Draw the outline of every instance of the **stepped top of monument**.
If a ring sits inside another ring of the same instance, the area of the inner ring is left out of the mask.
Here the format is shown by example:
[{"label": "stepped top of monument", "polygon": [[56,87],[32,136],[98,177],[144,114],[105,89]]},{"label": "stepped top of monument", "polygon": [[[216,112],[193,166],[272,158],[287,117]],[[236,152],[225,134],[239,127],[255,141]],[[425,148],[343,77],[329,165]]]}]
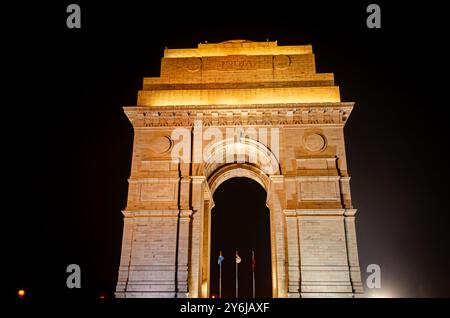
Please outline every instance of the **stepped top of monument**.
[{"label": "stepped top of monument", "polygon": [[164,58],[178,58],[203,57],[237,55],[293,55],[312,54],[312,45],[306,45],[284,46],[278,46],[277,41],[256,42],[245,40],[230,40],[218,43],[199,43],[197,48],[175,49],[166,49],[164,52]]},{"label": "stepped top of monument", "polygon": [[279,46],[276,41],[256,42],[245,40],[231,40],[219,43],[200,43],[197,48],[177,49],[165,49],[161,64],[161,68],[159,77],[145,77],[142,90],[138,94],[138,106],[215,105],[237,105],[295,103],[321,103],[340,102],[339,87],[334,85],[334,77],[332,73],[317,73],[311,45]]}]

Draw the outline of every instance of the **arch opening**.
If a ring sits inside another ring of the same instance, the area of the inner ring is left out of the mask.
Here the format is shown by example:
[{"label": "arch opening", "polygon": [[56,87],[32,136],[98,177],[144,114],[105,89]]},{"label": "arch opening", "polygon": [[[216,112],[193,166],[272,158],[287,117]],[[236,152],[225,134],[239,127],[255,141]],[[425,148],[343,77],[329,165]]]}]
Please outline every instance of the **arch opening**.
[{"label": "arch opening", "polygon": [[[242,261],[238,266],[238,278],[239,298],[251,298],[253,293],[252,256],[252,250],[255,254],[255,297],[272,297],[272,265],[270,221],[270,212],[266,204],[267,192],[263,181],[251,176],[251,170],[233,167],[234,175],[219,182],[213,192],[215,205],[211,214],[211,248],[210,271],[210,293],[212,297],[219,297],[219,267],[217,263],[220,250],[225,258],[222,264],[222,297],[227,298],[235,297],[236,273],[235,251],[237,250]],[[242,169],[242,176],[236,176],[236,169]],[[222,172],[221,176],[226,175]]]}]

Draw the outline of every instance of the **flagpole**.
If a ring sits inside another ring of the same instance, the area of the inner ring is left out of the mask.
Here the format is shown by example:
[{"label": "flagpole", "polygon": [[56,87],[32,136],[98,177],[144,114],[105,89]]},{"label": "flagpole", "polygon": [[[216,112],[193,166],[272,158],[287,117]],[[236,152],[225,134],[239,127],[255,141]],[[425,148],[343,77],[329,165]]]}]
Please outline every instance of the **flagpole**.
[{"label": "flagpole", "polygon": [[255,274],[253,270],[253,298],[255,298]]},{"label": "flagpole", "polygon": [[253,284],[253,298],[255,298],[255,270],[254,255],[254,251],[252,251],[252,268]]},{"label": "flagpole", "polygon": [[219,298],[221,298],[222,292],[222,263],[224,259],[224,257],[222,255],[222,251],[220,251],[219,254],[218,262],[219,268]]},{"label": "flagpole", "polygon": [[238,255],[238,251],[236,251],[236,262],[235,260],[236,266],[236,276],[235,274],[236,278],[236,298],[238,298],[238,266],[239,262],[238,264],[238,259],[240,259]]},{"label": "flagpole", "polygon": [[238,298],[238,264],[236,261],[236,298]]}]

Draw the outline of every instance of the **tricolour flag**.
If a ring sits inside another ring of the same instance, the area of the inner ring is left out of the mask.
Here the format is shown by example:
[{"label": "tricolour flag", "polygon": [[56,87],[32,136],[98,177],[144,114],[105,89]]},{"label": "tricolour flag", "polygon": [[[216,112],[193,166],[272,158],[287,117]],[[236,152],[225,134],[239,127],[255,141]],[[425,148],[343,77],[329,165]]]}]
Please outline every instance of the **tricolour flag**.
[{"label": "tricolour flag", "polygon": [[254,273],[255,269],[255,262],[254,251],[252,251],[252,270]]},{"label": "tricolour flag", "polygon": [[239,257],[238,252],[237,250],[236,252],[236,262],[237,264],[241,263],[242,259]]},{"label": "tricolour flag", "polygon": [[223,255],[222,257],[222,252],[221,250],[218,258],[218,265],[221,265],[224,259]]}]

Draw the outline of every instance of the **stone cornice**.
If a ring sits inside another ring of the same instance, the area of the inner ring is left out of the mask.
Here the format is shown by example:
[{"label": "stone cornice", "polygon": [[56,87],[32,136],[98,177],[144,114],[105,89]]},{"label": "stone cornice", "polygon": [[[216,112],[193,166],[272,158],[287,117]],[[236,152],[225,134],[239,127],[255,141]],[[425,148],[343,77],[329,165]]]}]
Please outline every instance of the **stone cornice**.
[{"label": "stone cornice", "polygon": [[350,217],[354,217],[356,213],[357,209],[284,209],[283,214],[288,217],[307,216],[344,216],[348,218]]},{"label": "stone cornice", "polygon": [[186,218],[190,217],[193,213],[193,211],[191,210],[184,210],[186,209],[180,210],[143,210],[141,209],[135,210],[125,209],[127,210],[122,210],[123,215],[126,217],[175,217]]},{"label": "stone cornice", "polygon": [[294,209],[296,210],[285,209],[283,212],[285,216],[289,217],[308,216],[343,216],[345,212],[345,209]]},{"label": "stone cornice", "polygon": [[354,103],[350,102],[341,102],[337,103],[290,104],[220,105],[198,106],[181,106],[139,107],[140,106],[128,107],[124,107],[124,111],[134,127],[191,127],[197,119],[202,121],[203,126],[214,126],[218,127],[225,126],[279,126],[302,125],[338,125],[343,126],[348,119],[353,108]]},{"label": "stone cornice", "polygon": [[309,176],[305,176],[299,175],[301,176],[295,176],[295,179],[301,181],[337,181],[341,179],[343,177],[339,176],[323,175],[324,176],[313,175]]},{"label": "stone cornice", "polygon": [[181,211],[177,210],[130,210],[126,209],[128,210],[123,210],[122,212],[125,217],[177,217]]},{"label": "stone cornice", "polygon": [[357,209],[346,209],[345,213],[344,215],[348,217],[355,217],[355,215],[357,211]]},{"label": "stone cornice", "polygon": [[144,183],[161,184],[172,183],[181,181],[179,177],[163,177],[165,178],[157,177],[133,177],[128,179],[128,183],[131,184],[140,184]]}]

